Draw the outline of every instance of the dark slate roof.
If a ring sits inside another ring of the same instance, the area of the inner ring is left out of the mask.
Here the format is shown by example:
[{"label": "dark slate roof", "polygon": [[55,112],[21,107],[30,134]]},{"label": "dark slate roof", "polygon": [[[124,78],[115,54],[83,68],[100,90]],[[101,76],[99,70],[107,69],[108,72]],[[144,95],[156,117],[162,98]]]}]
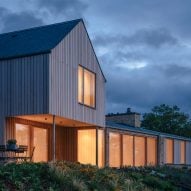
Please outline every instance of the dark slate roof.
[{"label": "dark slate roof", "polygon": [[76,20],[60,23],[45,26],[37,27],[29,29],[1,34],[0,35],[0,60],[4,59],[33,55],[43,53],[47,53],[57,45],[80,21],[82,21],[83,20],[79,19],[77,20]]},{"label": "dark slate roof", "polygon": [[117,130],[123,130],[135,133],[138,133],[148,135],[160,136],[168,138],[172,138],[176,139],[183,140],[191,141],[191,139],[186,137],[179,136],[171,134],[164,133],[150,130],[145,128],[140,127],[140,128],[127,125],[113,122],[109,121],[106,121],[106,127],[111,128]]}]

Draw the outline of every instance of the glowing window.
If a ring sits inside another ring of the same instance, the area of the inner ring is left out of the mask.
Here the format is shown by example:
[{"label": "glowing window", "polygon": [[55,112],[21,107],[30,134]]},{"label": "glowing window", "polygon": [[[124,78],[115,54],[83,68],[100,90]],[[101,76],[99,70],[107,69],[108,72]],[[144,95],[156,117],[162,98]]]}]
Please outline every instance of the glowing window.
[{"label": "glowing window", "polygon": [[78,68],[78,102],[85,105],[92,107],[95,107],[95,74],[84,68],[80,66]]},{"label": "glowing window", "polygon": [[147,137],[147,165],[156,165],[157,163],[157,142],[156,138]]},{"label": "glowing window", "polygon": [[140,137],[136,136],[134,137],[135,139],[135,152],[134,150],[135,154],[135,166],[144,166],[145,164],[145,139],[144,137]]},{"label": "glowing window", "polygon": [[181,154],[180,158],[180,162],[181,164],[185,164],[185,141],[181,141],[180,144]]},{"label": "glowing window", "polygon": [[104,155],[104,150],[105,152],[104,148],[104,144],[105,146],[104,141],[104,130],[98,130],[98,165],[99,167],[103,167],[104,165],[104,159],[105,161]]},{"label": "glowing window", "polygon": [[127,135],[123,135],[123,144],[122,142],[123,146],[123,166],[133,166],[133,136]]},{"label": "glowing window", "polygon": [[18,124],[16,124],[16,136],[17,144],[20,145],[24,145],[28,146],[28,150],[27,154],[29,157],[30,145],[30,129],[28,125]]},{"label": "glowing window", "polygon": [[173,163],[173,148],[174,150],[173,144],[173,140],[171,139],[165,139],[165,149],[166,153],[165,151],[166,155],[166,163],[170,163],[168,164]]},{"label": "glowing window", "polygon": [[120,149],[120,134],[114,133],[109,133],[109,165],[112,167],[120,167],[120,152],[121,154]]},{"label": "glowing window", "polygon": [[44,162],[48,161],[48,138],[47,129],[40,128],[34,127],[33,130],[33,134],[34,138],[33,143],[35,147],[33,159],[34,162],[42,162],[42,161]]},{"label": "glowing window", "polygon": [[94,129],[90,129],[86,130],[78,130],[78,161],[81,163],[86,164],[90,164],[95,165],[96,163],[96,130]]}]

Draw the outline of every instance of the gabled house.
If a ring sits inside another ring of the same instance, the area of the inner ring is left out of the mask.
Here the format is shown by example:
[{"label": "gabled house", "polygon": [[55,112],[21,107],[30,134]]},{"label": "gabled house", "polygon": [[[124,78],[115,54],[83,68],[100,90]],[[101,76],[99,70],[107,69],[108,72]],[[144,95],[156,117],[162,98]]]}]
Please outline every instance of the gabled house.
[{"label": "gabled house", "polygon": [[119,113],[106,116],[106,124],[105,121],[105,84],[106,80],[100,66],[84,24],[82,19],[39,27],[18,31],[2,34],[0,34],[0,144],[6,144],[7,140],[12,139],[16,139],[18,145],[24,145],[28,146],[28,156],[32,153],[33,148],[35,147],[33,159],[34,162],[42,161],[59,160],[77,161],[83,163],[89,163],[100,166],[108,165],[113,167],[128,166],[138,166],[164,164],[170,164],[187,165],[191,164],[191,139],[183,137],[148,130],[140,127],[140,113],[133,112],[129,109],[124,113]]},{"label": "gabled house", "polygon": [[[100,165],[104,163],[101,155],[98,162],[98,152],[103,155],[102,145],[98,151],[98,137],[103,140],[103,129],[105,126],[105,84],[106,80],[101,69],[85,27],[83,21],[81,19],[71,21],[2,34],[0,36],[0,144],[5,144],[8,139],[16,138],[18,144],[29,146],[29,152],[35,145],[34,161],[46,161],[54,159],[63,160],[78,161],[96,164],[100,163]],[[90,135],[91,139],[86,138]]]}]

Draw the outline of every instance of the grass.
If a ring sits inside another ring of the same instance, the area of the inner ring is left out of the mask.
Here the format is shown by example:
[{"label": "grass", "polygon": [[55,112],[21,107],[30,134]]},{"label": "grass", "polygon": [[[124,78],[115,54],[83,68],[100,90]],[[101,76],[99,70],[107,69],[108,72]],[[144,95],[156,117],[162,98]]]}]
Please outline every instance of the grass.
[{"label": "grass", "polygon": [[0,191],[42,191],[89,191],[135,191],[133,190],[142,191],[168,191],[191,190],[191,171],[187,169],[177,169],[169,167],[142,167],[138,168],[134,167],[126,167],[119,169],[113,169],[108,167],[100,169],[94,166],[90,165],[83,165],[78,163],[74,163],[68,162],[61,161],[54,163],[30,163],[14,164],[0,165]]}]

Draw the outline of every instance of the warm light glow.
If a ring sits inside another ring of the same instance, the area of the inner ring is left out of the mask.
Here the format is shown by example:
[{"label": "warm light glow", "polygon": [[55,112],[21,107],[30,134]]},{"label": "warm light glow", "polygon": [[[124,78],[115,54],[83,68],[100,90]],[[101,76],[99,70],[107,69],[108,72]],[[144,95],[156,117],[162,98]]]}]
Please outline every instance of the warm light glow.
[{"label": "warm light glow", "polygon": [[121,154],[120,149],[120,134],[116,133],[109,133],[109,165],[112,167],[120,167],[120,152]]},{"label": "warm light glow", "polygon": [[133,136],[127,135],[123,135],[123,166],[133,166]]},{"label": "warm light glow", "polygon": [[94,129],[90,129],[86,130],[78,130],[78,161],[81,163],[86,164],[90,164],[95,165],[96,163],[96,130]]},{"label": "warm light glow", "polygon": [[93,72],[87,71],[89,70],[82,68],[84,67],[79,66],[78,69],[78,99],[79,103],[80,103],[84,104],[88,106],[95,107],[95,74]]},{"label": "warm light glow", "polygon": [[165,139],[165,149],[166,153],[165,151],[166,155],[166,163],[171,164],[173,163],[173,148],[174,150],[173,144],[173,140],[171,139]]},{"label": "warm light glow", "polygon": [[28,150],[27,154],[29,157],[30,151],[29,153],[30,147],[30,130],[29,126],[20,124],[16,124],[16,136],[17,144],[20,145],[24,145],[28,146]]},{"label": "warm light glow", "polygon": [[33,159],[34,162],[39,162],[44,161],[44,162],[48,161],[48,149],[47,140],[48,142],[47,137],[48,139],[47,134],[47,129],[40,128],[34,127],[34,143],[33,143],[35,147]]},{"label": "warm light glow", "polygon": [[84,104],[94,107],[95,105],[95,75],[87,70],[84,70]]},{"label": "warm light glow", "polygon": [[134,137],[135,141],[135,149],[134,147],[135,151],[134,151],[135,153],[135,166],[144,166],[145,164],[145,139],[144,137],[140,137],[136,136]]},{"label": "warm light glow", "polygon": [[156,138],[147,137],[147,165],[156,165],[157,163],[157,142]]},{"label": "warm light glow", "polygon": [[105,156],[104,152],[105,150],[104,149],[104,144],[105,146],[104,141],[104,130],[98,130],[98,165],[99,167],[103,167],[104,165],[104,159],[105,161],[104,154]]},{"label": "warm light glow", "polygon": [[181,164],[185,164],[185,141],[180,141],[180,152],[181,150],[180,162]]}]

